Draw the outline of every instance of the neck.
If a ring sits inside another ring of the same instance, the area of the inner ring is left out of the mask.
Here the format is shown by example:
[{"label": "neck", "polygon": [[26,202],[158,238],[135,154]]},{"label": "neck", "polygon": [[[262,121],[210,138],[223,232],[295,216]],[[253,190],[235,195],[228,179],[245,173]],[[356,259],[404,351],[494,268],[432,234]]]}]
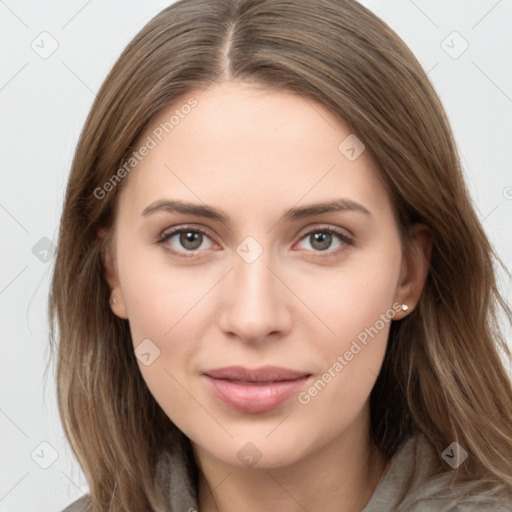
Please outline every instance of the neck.
[{"label": "neck", "polygon": [[241,510],[245,512],[254,512],[264,510],[280,510],[280,512],[320,512],[360,512],[371,498],[388,463],[384,456],[371,441],[369,433],[369,410],[361,420],[366,420],[366,428],[357,420],[348,429],[325,445],[320,446],[305,457],[286,466],[242,468],[230,466],[217,459],[207,452],[194,446],[195,457],[200,469],[198,504],[200,512],[233,512]]}]

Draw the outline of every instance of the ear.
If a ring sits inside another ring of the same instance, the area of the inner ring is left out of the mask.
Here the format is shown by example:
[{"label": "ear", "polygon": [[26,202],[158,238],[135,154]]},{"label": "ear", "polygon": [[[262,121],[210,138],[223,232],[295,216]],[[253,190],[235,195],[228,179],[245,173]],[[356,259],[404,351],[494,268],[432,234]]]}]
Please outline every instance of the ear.
[{"label": "ear", "polygon": [[110,297],[109,304],[112,311],[115,315],[123,319],[128,319],[124,298],[122,294],[121,288],[119,280],[115,256],[112,247],[112,238],[108,236],[109,234],[105,227],[99,230],[97,235],[100,240],[102,248],[101,253],[102,263],[106,280],[110,290]]},{"label": "ear", "polygon": [[399,310],[394,319],[400,319],[406,316],[417,306],[429,271],[433,240],[433,235],[429,228],[422,224],[414,224],[409,230],[405,243],[403,260],[396,292],[396,301],[400,304],[404,304],[408,306],[408,311]]}]

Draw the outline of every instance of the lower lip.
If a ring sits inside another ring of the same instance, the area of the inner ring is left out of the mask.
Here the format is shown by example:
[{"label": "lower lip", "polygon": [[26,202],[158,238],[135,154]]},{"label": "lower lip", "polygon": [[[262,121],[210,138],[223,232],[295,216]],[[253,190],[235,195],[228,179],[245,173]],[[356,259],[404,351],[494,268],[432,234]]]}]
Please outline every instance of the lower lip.
[{"label": "lower lip", "polygon": [[204,375],[211,389],[216,397],[226,405],[234,409],[245,412],[263,412],[271,410],[288,400],[292,396],[300,392],[309,376],[304,376],[293,380],[277,381],[263,384],[251,383],[244,383],[222,379],[213,378],[207,375]]}]

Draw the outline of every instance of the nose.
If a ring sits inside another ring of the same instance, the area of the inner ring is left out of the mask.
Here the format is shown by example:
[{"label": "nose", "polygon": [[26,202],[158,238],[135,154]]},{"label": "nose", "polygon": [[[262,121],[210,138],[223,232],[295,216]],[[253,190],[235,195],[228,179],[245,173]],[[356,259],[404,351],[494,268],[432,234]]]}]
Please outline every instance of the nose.
[{"label": "nose", "polygon": [[238,338],[249,343],[258,343],[270,338],[275,339],[283,336],[291,330],[291,322],[290,304],[292,300],[291,293],[276,276],[279,274],[278,269],[269,267],[271,263],[264,252],[257,260],[249,263],[234,253],[234,265],[225,282],[222,291],[221,309],[219,313],[219,327],[227,335]]}]

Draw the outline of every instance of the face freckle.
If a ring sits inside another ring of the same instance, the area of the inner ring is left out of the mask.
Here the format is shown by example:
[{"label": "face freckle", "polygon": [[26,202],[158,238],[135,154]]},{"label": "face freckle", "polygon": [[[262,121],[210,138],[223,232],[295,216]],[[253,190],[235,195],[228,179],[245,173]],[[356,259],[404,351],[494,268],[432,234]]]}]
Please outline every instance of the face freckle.
[{"label": "face freckle", "polygon": [[[249,440],[264,456],[261,462],[270,466],[291,463],[347,435],[357,437],[368,421],[368,398],[383,361],[401,271],[402,255],[392,204],[366,152],[360,146],[346,147],[357,142],[346,126],[322,106],[286,92],[266,91],[244,84],[230,82],[190,93],[198,105],[150,151],[128,178],[120,196],[115,242],[119,291],[130,325],[134,348],[144,342],[154,356],[150,365],[138,364],[149,389],[169,418],[192,440],[194,446],[229,464],[240,465],[239,449]],[[235,365],[251,370],[271,365],[296,372],[287,378],[267,376],[272,385],[248,384],[243,377],[218,379],[207,373]],[[142,136],[141,141],[177,108],[174,104],[160,114]],[[298,209],[323,203],[332,207],[323,211],[297,213]],[[161,235],[180,227],[184,229],[157,243]],[[273,406],[272,395],[285,396]]]}]

